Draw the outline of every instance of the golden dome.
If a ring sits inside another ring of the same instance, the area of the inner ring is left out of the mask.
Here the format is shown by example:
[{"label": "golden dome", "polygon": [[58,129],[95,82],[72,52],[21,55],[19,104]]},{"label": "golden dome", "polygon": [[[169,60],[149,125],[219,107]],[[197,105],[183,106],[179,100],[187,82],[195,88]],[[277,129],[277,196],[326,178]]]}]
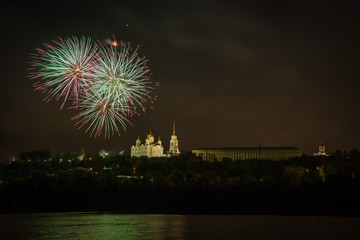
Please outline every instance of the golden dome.
[{"label": "golden dome", "polygon": [[154,138],[154,137],[151,133],[151,129],[150,132],[147,136],[147,138]]}]

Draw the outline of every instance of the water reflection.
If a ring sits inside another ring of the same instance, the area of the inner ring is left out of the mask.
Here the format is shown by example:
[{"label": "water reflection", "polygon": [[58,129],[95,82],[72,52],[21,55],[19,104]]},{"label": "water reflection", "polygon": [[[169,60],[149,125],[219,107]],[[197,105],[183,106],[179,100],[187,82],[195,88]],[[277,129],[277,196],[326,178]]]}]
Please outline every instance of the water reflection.
[{"label": "water reflection", "polygon": [[150,240],[169,239],[173,240],[190,239],[204,239],[208,240],[215,239],[275,239],[279,240],[284,239],[350,239],[357,235],[358,228],[360,224],[360,218],[330,217],[288,216],[244,216],[238,215],[234,216],[214,215],[135,215],[84,213],[58,213],[54,214],[0,214],[0,239],[13,240],[42,240],[67,239],[86,240],[99,239],[103,240],[112,239],[142,239]]},{"label": "water reflection", "polygon": [[[79,240],[100,239],[184,239],[184,216],[180,215],[126,215],[108,214],[86,213],[56,213],[54,214],[21,214],[7,215],[6,223],[3,221],[6,225],[17,226],[20,228],[11,227],[4,229],[6,231],[1,231],[4,238],[0,239],[12,239],[16,240],[23,239],[35,240],[75,239]],[[5,220],[5,215],[0,219]]]}]

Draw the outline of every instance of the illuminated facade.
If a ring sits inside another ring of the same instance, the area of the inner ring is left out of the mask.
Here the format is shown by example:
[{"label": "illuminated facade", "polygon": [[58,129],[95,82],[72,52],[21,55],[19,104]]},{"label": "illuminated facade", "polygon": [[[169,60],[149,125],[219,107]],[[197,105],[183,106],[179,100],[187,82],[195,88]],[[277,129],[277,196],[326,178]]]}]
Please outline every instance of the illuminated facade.
[{"label": "illuminated facade", "polygon": [[313,154],[313,156],[330,156],[330,153],[326,152],[325,147],[325,145],[321,143],[319,146],[318,150],[319,148],[319,151],[318,152]]},{"label": "illuminated facade", "polygon": [[155,143],[154,141],[154,137],[151,133],[151,129],[150,132],[147,136],[145,140],[145,144],[141,144],[140,136],[136,141],[136,145],[131,146],[131,157],[139,157],[143,156],[152,157],[163,157],[164,155],[163,151],[164,151],[160,138],[159,136],[159,140]]},{"label": "illuminated facade", "polygon": [[141,143],[140,137],[136,140],[136,144],[131,147],[131,157],[139,157],[143,156],[150,157],[164,157],[169,156],[176,155],[180,154],[179,147],[179,142],[175,133],[175,123],[174,121],[173,129],[173,133],[171,137],[169,150],[167,154],[164,154],[164,149],[161,141],[159,136],[159,140],[155,143],[154,141],[154,137],[151,133],[151,130],[149,134],[148,134],[144,144]]},{"label": "illuminated facade", "polygon": [[168,153],[171,155],[176,155],[180,154],[178,142],[177,137],[175,133],[175,121],[173,124],[173,133],[171,137],[169,151]]},{"label": "illuminated facade", "polygon": [[238,148],[205,148],[191,151],[197,156],[201,156],[203,160],[208,161],[215,161],[213,160],[221,161],[225,158],[236,160],[246,160],[250,159],[269,160],[284,160],[292,158],[301,156],[301,149],[293,147],[266,147],[258,146],[260,147]]}]

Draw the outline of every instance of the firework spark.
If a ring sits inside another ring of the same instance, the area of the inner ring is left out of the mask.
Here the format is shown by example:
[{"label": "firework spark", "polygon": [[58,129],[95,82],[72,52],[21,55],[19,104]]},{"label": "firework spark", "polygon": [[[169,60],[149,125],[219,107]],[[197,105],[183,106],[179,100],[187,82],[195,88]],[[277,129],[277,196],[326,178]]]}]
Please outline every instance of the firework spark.
[{"label": "firework spark", "polygon": [[97,63],[94,67],[94,74],[93,76],[96,80],[92,86],[92,90],[101,94],[107,98],[111,99],[123,108],[135,108],[139,107],[145,112],[145,104],[149,99],[151,103],[150,93],[153,88],[149,79],[149,69],[145,57],[140,58],[137,52],[138,48],[132,50],[130,43],[118,42],[114,40],[110,42],[110,46],[102,43],[99,43],[100,54]]},{"label": "firework spark", "polygon": [[34,89],[46,94],[44,101],[48,102],[53,99],[58,100],[62,97],[64,98],[60,108],[62,109],[67,101],[72,101],[72,108],[80,112],[72,118],[80,128],[85,127],[85,132],[91,132],[90,136],[99,137],[103,132],[106,139],[116,133],[120,136],[119,125],[126,131],[126,126],[131,123],[128,119],[134,115],[139,115],[139,109],[145,112],[147,103],[151,106],[156,98],[151,96],[152,86],[150,79],[150,72],[146,58],[138,56],[138,47],[134,51],[128,43],[108,39],[104,42],[99,41],[94,42],[89,38],[81,38],[74,37],[63,40],[53,41],[53,45],[45,44],[46,49],[37,49],[37,53],[32,55],[33,61],[29,78],[39,80],[33,85]]},{"label": "firework spark", "polygon": [[85,93],[91,84],[90,79],[95,62],[97,51],[97,45],[93,44],[92,39],[83,37],[81,38],[73,37],[64,40],[60,38],[58,41],[53,41],[53,45],[45,44],[46,50],[41,49],[37,49],[37,53],[32,55],[33,59],[30,77],[32,79],[39,79],[34,85],[34,89],[46,94],[44,101],[48,102],[52,99],[59,100],[62,96],[64,99],[60,108],[63,108],[67,100],[71,100],[74,106],[78,105],[80,96]]},{"label": "firework spark", "polygon": [[99,93],[95,92],[95,93],[86,95],[79,105],[79,109],[80,113],[71,119],[76,121],[75,125],[79,125],[79,129],[85,126],[88,126],[85,131],[86,132],[91,131],[90,137],[92,136],[97,137],[101,135],[102,131],[104,131],[105,138],[109,138],[116,133],[120,136],[118,125],[119,123],[126,132],[126,125],[131,124],[128,118],[137,113],[133,110],[128,108],[125,109],[111,99],[107,98],[103,96]]}]

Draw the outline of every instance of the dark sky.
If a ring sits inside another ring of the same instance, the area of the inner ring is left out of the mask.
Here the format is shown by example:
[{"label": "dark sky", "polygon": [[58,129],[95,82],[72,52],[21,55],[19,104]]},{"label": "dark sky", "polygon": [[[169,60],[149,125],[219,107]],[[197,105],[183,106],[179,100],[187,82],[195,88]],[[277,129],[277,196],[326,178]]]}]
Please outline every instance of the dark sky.
[{"label": "dark sky", "polygon": [[[9,4],[2,6],[1,23],[1,119],[0,129],[1,136],[0,161],[8,161],[22,151],[49,149],[54,153],[63,152],[80,152],[82,147],[88,152],[98,152],[99,148],[116,153],[124,149],[127,153],[139,134],[143,141],[150,128],[157,139],[159,135],[168,150],[173,120],[177,122],[177,133],[181,150],[190,150],[201,147],[291,146],[300,147],[307,155],[315,152],[320,141],[324,142],[330,151],[360,148],[359,105],[360,101],[359,62],[360,45],[358,7],[340,3],[325,2],[317,5],[310,1],[244,1],[240,4],[236,1],[136,1],[104,1],[81,3],[70,1],[51,1],[47,3]],[[70,119],[76,112],[67,109],[59,110],[60,102],[42,103],[43,95],[32,90],[32,81],[26,77],[30,59],[29,54],[42,44],[58,37],[85,36],[102,40],[110,37],[114,34],[118,40],[130,41],[134,46],[140,44],[140,54],[147,56],[153,76],[151,80],[161,83],[154,93],[159,97],[152,110],[131,119],[133,125],[120,135],[105,141],[103,137],[94,139],[75,127]]]}]

